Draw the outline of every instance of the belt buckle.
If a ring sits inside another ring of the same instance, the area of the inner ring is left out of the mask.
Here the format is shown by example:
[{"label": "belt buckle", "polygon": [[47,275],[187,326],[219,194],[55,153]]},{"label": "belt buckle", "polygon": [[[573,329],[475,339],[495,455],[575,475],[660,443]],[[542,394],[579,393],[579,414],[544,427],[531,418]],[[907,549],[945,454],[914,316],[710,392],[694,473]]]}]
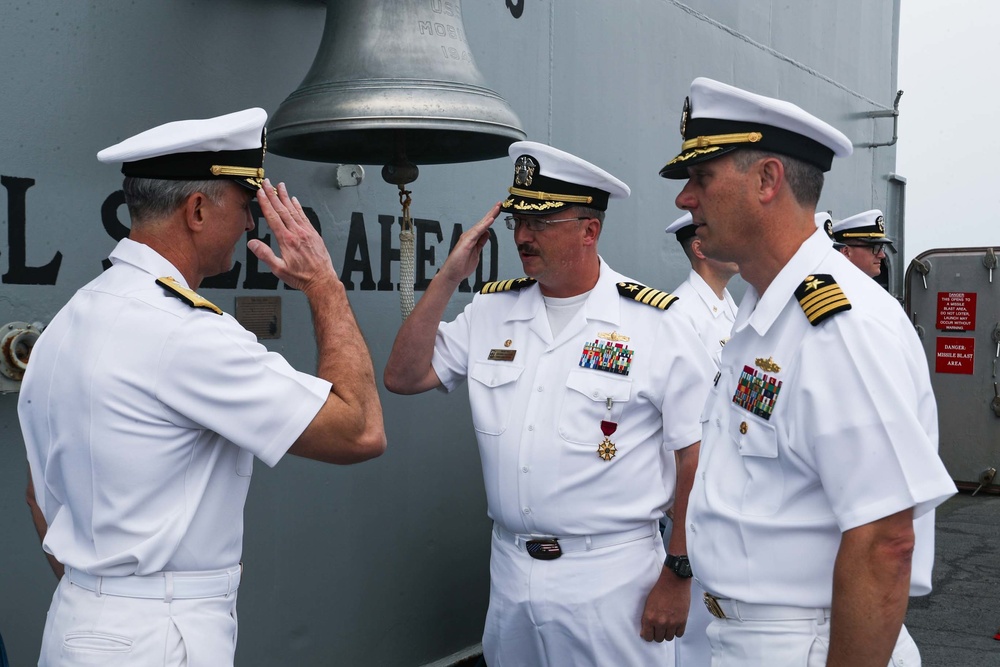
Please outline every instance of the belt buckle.
[{"label": "belt buckle", "polygon": [[718,602],[717,598],[705,591],[703,598],[705,604],[708,610],[715,618],[722,619],[726,618],[725,614]]},{"label": "belt buckle", "polygon": [[558,558],[562,555],[562,551],[557,539],[553,538],[532,539],[525,543],[527,552],[531,557],[540,560],[553,560]]}]

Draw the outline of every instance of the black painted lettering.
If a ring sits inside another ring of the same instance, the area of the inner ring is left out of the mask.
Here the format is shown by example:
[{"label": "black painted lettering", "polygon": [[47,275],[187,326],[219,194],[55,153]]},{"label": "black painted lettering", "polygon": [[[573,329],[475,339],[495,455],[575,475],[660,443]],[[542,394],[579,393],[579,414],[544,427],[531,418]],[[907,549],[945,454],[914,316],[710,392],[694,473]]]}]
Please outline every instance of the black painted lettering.
[{"label": "black painted lettering", "polygon": [[[130,228],[121,222],[117,213],[120,208],[125,205],[125,196],[121,189],[110,194],[103,202],[101,208],[101,214],[102,226],[110,237],[116,242],[128,236]],[[106,270],[111,267],[111,262],[108,258],[101,261],[103,270]]]},{"label": "black painted lettering", "polygon": [[510,11],[511,15],[516,19],[520,18],[523,12],[524,8],[524,0],[505,0],[506,6]]},{"label": "black painted lettering", "polygon": [[429,285],[432,277],[426,277],[425,264],[435,266],[435,247],[428,248],[426,244],[426,238],[429,233],[434,235],[439,244],[443,239],[440,222],[436,220],[414,219],[414,223],[416,228],[414,286],[415,291],[425,291]]},{"label": "black painted lettering", "polygon": [[367,235],[365,230],[363,213],[358,212],[352,212],[346,249],[341,271],[341,278],[346,290],[350,291],[355,289],[352,276],[355,271],[361,271],[362,275],[360,289],[364,291],[372,291],[376,289],[376,284],[373,278]]},{"label": "black painted lettering", "polygon": [[392,246],[393,228],[396,218],[389,215],[379,215],[378,220],[381,230],[381,252],[380,277],[377,287],[378,291],[394,291],[394,284],[391,277],[391,263],[400,261],[400,250]]},{"label": "black painted lettering", "polygon": [[27,257],[26,212],[26,191],[35,184],[35,179],[0,176],[0,184],[7,190],[8,214],[8,271],[1,277],[4,284],[18,284],[55,285],[63,253],[57,251],[52,260],[42,267],[30,267],[26,265]]}]

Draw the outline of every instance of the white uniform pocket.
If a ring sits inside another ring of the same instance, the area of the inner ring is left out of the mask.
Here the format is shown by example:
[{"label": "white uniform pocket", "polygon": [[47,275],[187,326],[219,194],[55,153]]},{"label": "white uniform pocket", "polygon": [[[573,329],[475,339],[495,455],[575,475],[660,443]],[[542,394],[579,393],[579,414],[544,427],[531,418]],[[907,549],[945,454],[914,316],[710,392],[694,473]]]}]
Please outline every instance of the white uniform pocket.
[{"label": "white uniform pocket", "polygon": [[477,361],[470,370],[469,379],[475,381],[469,383],[470,402],[474,427],[479,432],[490,435],[498,435],[506,431],[511,413],[518,379],[524,371],[524,366],[515,366],[508,362]]},{"label": "white uniform pocket", "polygon": [[784,477],[781,463],[778,458],[777,434],[774,426],[754,416],[742,408],[732,407],[729,416],[729,435],[735,444],[747,474],[746,486],[743,490],[741,508],[743,512],[750,515],[765,516],[773,514],[780,506],[784,490]]},{"label": "white uniform pocket", "polygon": [[[595,445],[603,438],[600,428],[600,422],[605,419],[617,423],[631,394],[631,380],[608,373],[586,369],[570,371],[566,384],[568,390],[564,396],[558,423],[560,436],[567,441],[580,444]],[[606,406],[609,398],[613,401],[610,417]]]}]

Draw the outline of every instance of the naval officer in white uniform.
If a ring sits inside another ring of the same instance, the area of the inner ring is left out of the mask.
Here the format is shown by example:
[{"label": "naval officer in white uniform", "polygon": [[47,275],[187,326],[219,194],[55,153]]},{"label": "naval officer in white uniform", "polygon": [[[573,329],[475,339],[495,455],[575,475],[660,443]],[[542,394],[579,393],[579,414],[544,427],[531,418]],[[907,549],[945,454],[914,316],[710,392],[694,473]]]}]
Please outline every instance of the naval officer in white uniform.
[{"label": "naval officer in white uniform", "polygon": [[701,242],[695,234],[695,227],[690,213],[686,212],[666,228],[666,233],[672,233],[681,245],[691,265],[691,270],[686,280],[677,287],[673,294],[679,298],[676,308],[692,324],[706,348],[718,365],[722,349],[729,338],[736,315],[737,307],[727,288],[728,283],[739,271],[739,266],[732,262],[724,262],[707,257],[702,251]]},{"label": "naval officer in white uniform", "polygon": [[[237,632],[236,599],[242,573],[243,510],[255,457],[273,467],[286,452],[331,463],[353,463],[380,455],[386,443],[371,359],[323,241],[282,184],[275,190],[263,177],[265,111],[250,109],[216,118],[174,122],[148,130],[98,153],[101,162],[123,163],[124,190],[132,222],[130,233],[111,253],[111,268],[79,290],[44,330],[33,349],[19,397],[19,412],[37,505],[43,515],[44,549],[66,567],[47,616],[39,662],[40,666],[115,665],[222,667],[233,664]],[[301,289],[312,310],[318,348],[318,377],[297,371],[228,315],[194,291],[205,277],[230,270],[235,244],[254,226],[249,205],[255,195],[280,249],[280,258],[261,240],[250,241],[250,248],[285,284]]]},{"label": "naval officer in white uniform", "polygon": [[830,227],[830,235],[837,249],[853,264],[870,277],[875,278],[881,273],[883,260],[886,256],[887,249],[891,247],[892,240],[885,235],[884,216],[880,210],[872,209],[832,223]]},{"label": "naval officer in white uniform", "polygon": [[702,78],[694,80],[682,117],[683,150],[660,171],[667,178],[688,179],[675,203],[691,213],[706,255],[738,263],[748,287],[704,412],[702,454],[689,506],[688,533],[692,566],[716,618],[709,627],[714,667],[769,666],[885,667],[904,638],[901,629],[909,595],[930,570],[912,556],[927,547],[913,519],[924,520],[955,488],[937,454],[936,408],[924,353],[909,322],[893,298],[834,251],[825,232],[816,228],[814,215],[824,176],[835,157],[851,154],[851,143],[844,134],[792,104]]},{"label": "naval officer in white uniform", "polygon": [[[718,368],[722,350],[730,335],[737,311],[736,305],[727,288],[729,282],[739,269],[734,262],[723,262],[706,257],[702,251],[701,242],[696,236],[691,214],[687,211],[666,227],[666,233],[675,235],[691,265],[690,276],[673,291],[679,302],[673,307],[689,321]],[[705,592],[697,581],[692,581],[692,597],[695,602],[691,607],[684,635],[675,639],[676,667],[709,667],[711,663],[711,650],[706,631],[712,617],[705,606],[699,602]],[[674,529],[671,521],[669,527]]]},{"label": "naval officer in white uniform", "polygon": [[[439,387],[451,391],[468,378],[472,416],[481,456],[489,514],[493,521],[490,602],[482,646],[489,667],[606,667],[610,665],[673,665],[673,646],[665,642],[684,632],[690,599],[690,578],[684,530],[673,531],[667,557],[656,525],[674,496],[674,514],[683,527],[690,482],[697,459],[700,409],[715,367],[690,326],[669,309],[675,297],[639,284],[611,269],[597,253],[609,199],[627,197],[629,188],[607,172],[573,155],[536,142],[515,142],[508,151],[514,163],[514,181],[507,198],[464,234],[399,332],[385,370],[385,386],[396,393],[416,393]],[[528,277],[487,284],[453,322],[440,321],[453,292],[476,266],[491,225],[502,209]]]}]

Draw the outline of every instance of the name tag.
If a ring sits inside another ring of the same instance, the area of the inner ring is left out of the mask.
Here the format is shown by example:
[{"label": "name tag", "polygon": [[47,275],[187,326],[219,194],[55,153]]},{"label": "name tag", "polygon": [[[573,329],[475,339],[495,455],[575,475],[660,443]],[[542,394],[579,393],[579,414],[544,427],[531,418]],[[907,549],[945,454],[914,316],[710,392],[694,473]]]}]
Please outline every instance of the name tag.
[{"label": "name tag", "polygon": [[488,360],[495,361],[513,361],[516,354],[516,350],[506,349],[491,349],[491,350],[488,356]]}]

